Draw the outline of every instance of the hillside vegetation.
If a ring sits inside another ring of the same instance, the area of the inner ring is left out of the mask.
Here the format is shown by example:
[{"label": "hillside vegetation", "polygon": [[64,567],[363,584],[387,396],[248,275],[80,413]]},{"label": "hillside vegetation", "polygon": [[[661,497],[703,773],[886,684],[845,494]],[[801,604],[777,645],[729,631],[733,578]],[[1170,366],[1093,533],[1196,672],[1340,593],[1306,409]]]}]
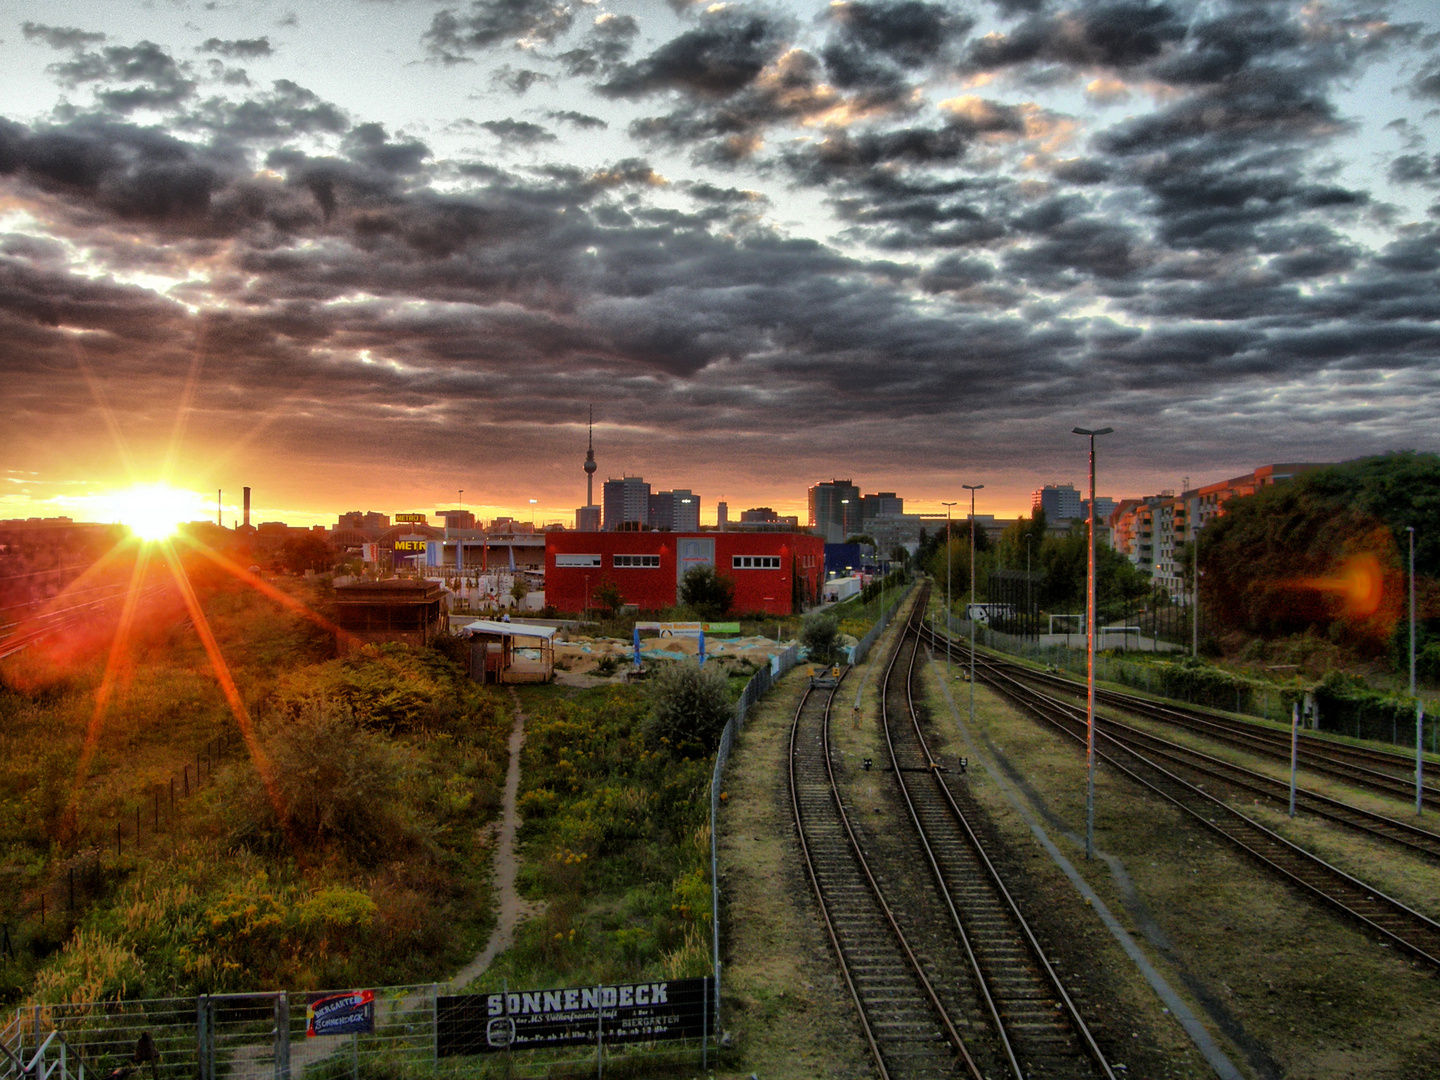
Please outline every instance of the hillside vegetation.
[{"label": "hillside vegetation", "polygon": [[[144,611],[107,709],[95,717],[108,640],[76,654],[63,648],[16,657],[0,668],[0,842],[6,873],[0,877],[0,910],[18,954],[3,970],[2,999],[87,1000],[275,987],[316,987],[395,983],[445,977],[477,951],[489,923],[487,826],[499,809],[511,716],[508,698],[470,681],[440,652],[385,645],[337,660],[326,632],[245,587],[211,582],[201,588],[204,610],[253,725],[253,741],[244,739],[193,628],[166,603]],[[322,597],[296,585],[297,598],[314,606]],[[268,784],[255,761],[269,761]]]}]

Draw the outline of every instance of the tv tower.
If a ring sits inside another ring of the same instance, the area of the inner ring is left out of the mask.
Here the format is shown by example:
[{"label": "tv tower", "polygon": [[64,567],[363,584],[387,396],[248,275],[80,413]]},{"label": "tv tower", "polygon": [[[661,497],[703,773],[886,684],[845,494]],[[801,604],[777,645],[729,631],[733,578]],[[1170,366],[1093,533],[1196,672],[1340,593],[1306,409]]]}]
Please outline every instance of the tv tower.
[{"label": "tv tower", "polygon": [[593,404],[589,408],[589,444],[583,468],[587,476],[587,506],[593,506],[593,476],[598,467],[594,457],[593,440]]},{"label": "tv tower", "polygon": [[587,501],[585,506],[576,510],[576,530],[583,532],[597,532],[601,530],[601,508],[595,505],[593,497],[593,476],[597,469],[593,446],[593,404],[590,408],[590,423],[589,446],[583,467],[587,477]]}]

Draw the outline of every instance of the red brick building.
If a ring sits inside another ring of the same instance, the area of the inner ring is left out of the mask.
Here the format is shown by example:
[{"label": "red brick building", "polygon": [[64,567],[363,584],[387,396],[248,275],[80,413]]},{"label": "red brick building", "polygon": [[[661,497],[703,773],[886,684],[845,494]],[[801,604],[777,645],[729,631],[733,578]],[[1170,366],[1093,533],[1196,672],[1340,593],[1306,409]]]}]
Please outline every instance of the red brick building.
[{"label": "red brick building", "polygon": [[625,601],[644,611],[657,611],[677,605],[678,585],[686,570],[708,564],[735,583],[734,613],[762,612],[780,615],[801,611],[817,603],[824,571],[824,543],[821,537],[802,533],[555,532],[546,535],[546,604],[565,612],[579,612],[594,606],[594,595],[604,582],[616,585]]}]

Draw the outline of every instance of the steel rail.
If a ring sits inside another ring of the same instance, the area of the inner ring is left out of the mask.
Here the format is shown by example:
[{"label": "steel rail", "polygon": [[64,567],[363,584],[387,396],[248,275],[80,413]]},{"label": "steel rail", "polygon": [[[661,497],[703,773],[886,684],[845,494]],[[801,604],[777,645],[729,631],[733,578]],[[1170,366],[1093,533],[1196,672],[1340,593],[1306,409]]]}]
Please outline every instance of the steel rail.
[{"label": "steel rail", "polygon": [[[1332,865],[1229,806],[1225,802],[1102,733],[1098,732],[1115,751],[1127,756],[1129,765],[1112,753],[1097,749],[1097,755],[1115,768],[1173,804],[1292,883],[1349,916],[1411,954],[1440,968],[1440,924],[1361,880]],[[996,690],[1074,739],[1084,739],[1075,729],[1084,723],[1074,707],[1042,693],[986,662],[979,667],[988,681]]]},{"label": "steel rail", "polygon": [[[1412,801],[1414,794],[1414,758],[1374,748],[1349,746],[1302,731],[1298,751],[1299,760],[1308,769],[1390,796]],[[1189,706],[1161,703],[1140,696],[1109,689],[1096,689],[1097,700],[1157,721],[1192,730],[1210,738],[1288,762],[1290,754],[1289,734],[1256,723]],[[991,657],[990,664],[1004,666],[1019,678],[1074,693],[1084,692],[1084,686],[1061,676]],[[1425,805],[1440,808],[1440,788],[1431,782],[1421,785]]]},{"label": "steel rail", "polygon": [[[988,898],[1007,924],[999,933],[1010,943],[1018,941],[1030,964],[1020,969],[1033,978],[1021,996],[1048,992],[1053,998],[1050,1006],[1064,1018],[1051,1026],[1078,1037],[1084,1059],[1108,1080],[1116,1080],[1112,1069],[980,840],[944,779],[940,764],[934,757],[923,734],[915,705],[914,676],[922,636],[917,618],[924,600],[922,593],[888,662],[881,688],[882,721],[892,765],[913,824],[920,837],[930,867],[964,947],[1011,1070],[1019,1080],[1035,1074],[1021,1065],[1009,1028],[991,985],[997,973],[987,974],[955,902],[932,840],[931,829],[925,825],[916,800],[926,799],[922,788],[931,792],[943,808],[940,817],[949,821],[983,872],[977,879],[969,876],[974,866],[952,867],[952,873],[967,872],[966,878],[988,884]],[[915,791],[906,780],[891,721],[888,698],[895,669],[905,651],[905,643],[910,643],[901,693],[915,744],[934,785],[917,785]],[[1096,1075],[1087,1067],[1085,1075]]]},{"label": "steel rail", "polygon": [[[831,802],[854,863],[855,874],[883,917],[883,923],[929,1009],[932,1021],[938,1018],[945,1040],[955,1052],[971,1080],[985,1080],[975,1063],[923,969],[870,870],[839,795],[829,750],[829,721],[833,699],[848,672],[848,667],[823,703],[820,751],[824,758]],[[815,689],[807,689],[792,719],[788,764],[792,807],[803,861],[843,977],[850,992],[881,1080],[892,1080],[892,1074],[855,976],[847,949],[835,921],[807,831],[807,816],[802,810],[797,764],[802,756],[798,747],[801,718]]]}]

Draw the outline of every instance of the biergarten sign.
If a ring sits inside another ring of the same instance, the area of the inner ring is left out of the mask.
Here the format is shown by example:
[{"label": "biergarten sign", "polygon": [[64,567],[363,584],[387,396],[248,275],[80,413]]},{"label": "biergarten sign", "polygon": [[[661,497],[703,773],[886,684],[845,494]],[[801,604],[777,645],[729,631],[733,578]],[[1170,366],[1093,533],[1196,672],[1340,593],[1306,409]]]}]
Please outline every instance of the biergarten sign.
[{"label": "biergarten sign", "polygon": [[337,994],[317,995],[308,995],[306,1014],[306,1037],[312,1037],[348,1034],[366,1034],[374,1032],[374,990],[361,990]]},{"label": "biergarten sign", "polygon": [[709,976],[667,981],[439,997],[437,1001],[437,1054],[442,1057],[514,1050],[550,1049],[574,1046],[701,1039],[712,1029],[715,1007]]}]

